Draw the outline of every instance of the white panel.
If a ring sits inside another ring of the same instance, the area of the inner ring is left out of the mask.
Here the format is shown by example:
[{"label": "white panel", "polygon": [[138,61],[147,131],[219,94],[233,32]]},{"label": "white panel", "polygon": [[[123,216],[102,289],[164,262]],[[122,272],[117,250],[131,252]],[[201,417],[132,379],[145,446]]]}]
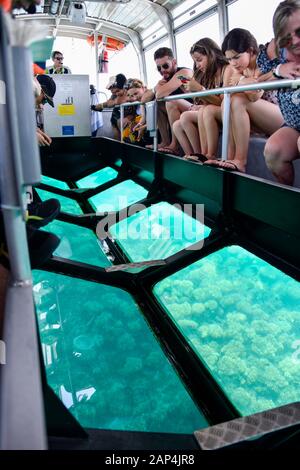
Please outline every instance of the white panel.
[{"label": "white panel", "polygon": [[276,8],[279,4],[279,0],[269,0],[265,1],[257,0],[251,0],[251,8],[249,8],[249,0],[240,0],[228,6],[229,26],[229,30],[237,27],[247,29],[252,33],[259,43],[265,43],[273,38],[272,18]]},{"label": "white panel", "polygon": [[54,108],[48,105],[44,106],[44,120],[45,132],[52,137],[56,137],[91,136],[91,122],[89,80],[89,75],[50,75],[56,81],[56,93],[54,97]]},{"label": "white panel", "polygon": [[190,50],[193,44],[202,38],[207,37],[211,38],[218,44],[220,44],[219,35],[219,29],[218,16],[219,15],[215,14],[194,25],[180,33],[176,34],[177,56],[178,66],[187,66],[192,68],[193,64],[192,59],[190,55]]}]

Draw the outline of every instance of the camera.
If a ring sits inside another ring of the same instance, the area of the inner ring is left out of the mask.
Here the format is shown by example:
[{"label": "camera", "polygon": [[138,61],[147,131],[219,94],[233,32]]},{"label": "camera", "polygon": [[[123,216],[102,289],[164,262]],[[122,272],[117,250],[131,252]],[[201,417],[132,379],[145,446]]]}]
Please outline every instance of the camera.
[{"label": "camera", "polygon": [[84,3],[80,2],[75,2],[70,4],[68,13],[69,19],[72,23],[77,24],[84,24],[86,20],[86,7]]}]

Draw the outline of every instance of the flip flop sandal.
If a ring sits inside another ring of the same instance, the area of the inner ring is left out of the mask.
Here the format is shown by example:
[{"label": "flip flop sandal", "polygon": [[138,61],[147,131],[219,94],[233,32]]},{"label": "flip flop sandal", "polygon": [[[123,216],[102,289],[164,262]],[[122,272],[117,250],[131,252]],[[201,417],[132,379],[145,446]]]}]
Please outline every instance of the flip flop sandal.
[{"label": "flip flop sandal", "polygon": [[188,155],[184,156],[184,159],[191,161],[193,161],[199,163],[203,163],[207,161],[208,159],[205,155],[197,153],[196,153],[192,155]]},{"label": "flip flop sandal", "polygon": [[180,156],[180,153],[167,147],[163,147],[163,148],[158,149],[158,152],[169,154],[175,156]]}]

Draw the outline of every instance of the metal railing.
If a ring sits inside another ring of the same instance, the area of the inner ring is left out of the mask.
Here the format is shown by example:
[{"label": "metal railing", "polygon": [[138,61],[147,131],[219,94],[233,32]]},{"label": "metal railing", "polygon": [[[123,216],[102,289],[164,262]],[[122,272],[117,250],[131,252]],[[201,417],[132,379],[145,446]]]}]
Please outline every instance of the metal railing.
[{"label": "metal railing", "polygon": [[[230,119],[230,112],[231,94],[240,92],[264,90],[271,90],[285,88],[296,88],[300,87],[300,78],[298,79],[285,79],[260,83],[219,88],[197,92],[187,93],[169,96],[167,97],[155,100],[154,112],[156,113],[155,122],[157,122],[157,102],[166,102],[181,99],[212,96],[224,94],[223,107],[223,120],[222,143],[222,159],[227,159],[228,150]],[[120,104],[121,114],[121,120],[120,124],[121,130],[121,136],[123,132],[124,112],[124,108],[128,106],[139,105],[144,105],[144,103],[138,102],[134,102],[132,103],[129,102]],[[153,148],[153,151],[157,151],[157,127],[156,125]],[[124,142],[123,137],[121,138],[121,142]]]}]

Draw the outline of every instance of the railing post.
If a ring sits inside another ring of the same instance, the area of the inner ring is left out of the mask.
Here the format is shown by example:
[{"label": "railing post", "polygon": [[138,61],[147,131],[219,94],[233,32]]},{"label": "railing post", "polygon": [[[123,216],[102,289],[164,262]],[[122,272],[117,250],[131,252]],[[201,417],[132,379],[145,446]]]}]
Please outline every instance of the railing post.
[{"label": "railing post", "polygon": [[223,109],[223,121],[222,142],[222,160],[227,160],[228,158],[228,147],[229,142],[230,120],[230,100],[231,98],[229,93],[228,92],[224,92]]},{"label": "railing post", "polygon": [[120,125],[121,139],[121,143],[124,143],[123,134],[124,118],[124,108],[122,104],[120,106]]},{"label": "railing post", "polygon": [[153,140],[153,151],[156,152],[157,152],[158,146],[158,137],[157,120],[158,108],[158,104],[156,100],[155,99],[154,106],[154,116],[155,128]]}]

